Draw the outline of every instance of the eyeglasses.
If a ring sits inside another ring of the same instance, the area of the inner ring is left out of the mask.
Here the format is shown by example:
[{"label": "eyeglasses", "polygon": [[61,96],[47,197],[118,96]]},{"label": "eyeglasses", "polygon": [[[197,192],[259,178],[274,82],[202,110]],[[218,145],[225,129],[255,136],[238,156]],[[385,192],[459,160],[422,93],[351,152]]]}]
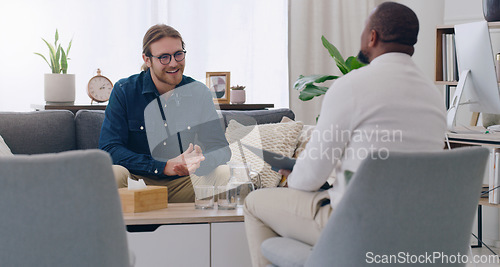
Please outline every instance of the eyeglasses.
[{"label": "eyeglasses", "polygon": [[[154,56],[150,54],[150,55],[147,56],[159,59],[160,63],[164,65],[168,65],[171,62],[172,56],[171,54],[164,54],[160,56]],[[183,51],[178,51],[173,54],[173,56],[176,62],[180,62],[185,59],[186,50],[181,50]]]}]

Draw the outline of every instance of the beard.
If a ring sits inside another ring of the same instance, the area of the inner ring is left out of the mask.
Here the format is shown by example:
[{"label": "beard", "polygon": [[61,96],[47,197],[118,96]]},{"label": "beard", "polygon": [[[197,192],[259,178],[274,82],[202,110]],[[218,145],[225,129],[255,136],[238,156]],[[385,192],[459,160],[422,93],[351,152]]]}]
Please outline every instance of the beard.
[{"label": "beard", "polygon": [[155,77],[160,83],[174,87],[178,85],[182,80],[182,77],[184,69],[184,65],[180,64],[177,65],[178,72],[177,73],[173,75],[169,74],[166,73],[167,70],[176,70],[174,69],[169,69],[166,67],[160,64],[152,64],[150,69],[151,73],[151,75]]},{"label": "beard", "polygon": [[368,56],[361,50],[360,50],[357,56],[357,58],[361,63],[368,64],[370,63]]}]

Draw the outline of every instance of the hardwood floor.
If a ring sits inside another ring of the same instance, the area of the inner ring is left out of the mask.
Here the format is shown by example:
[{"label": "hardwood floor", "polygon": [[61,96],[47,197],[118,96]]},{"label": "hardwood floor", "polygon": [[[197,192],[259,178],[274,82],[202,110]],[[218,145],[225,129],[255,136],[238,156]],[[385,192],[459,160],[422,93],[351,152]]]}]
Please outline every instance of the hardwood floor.
[{"label": "hardwood floor", "polygon": [[[475,256],[480,256],[481,263],[475,263],[477,264],[472,263],[468,263],[465,267],[485,267],[496,266],[500,266],[500,260],[496,260],[495,260],[494,256],[491,251],[489,251],[486,247],[482,247],[480,248],[472,248],[472,254]],[[490,247],[493,251],[499,255],[500,255],[500,248]],[[498,255],[497,258],[498,259]]]}]

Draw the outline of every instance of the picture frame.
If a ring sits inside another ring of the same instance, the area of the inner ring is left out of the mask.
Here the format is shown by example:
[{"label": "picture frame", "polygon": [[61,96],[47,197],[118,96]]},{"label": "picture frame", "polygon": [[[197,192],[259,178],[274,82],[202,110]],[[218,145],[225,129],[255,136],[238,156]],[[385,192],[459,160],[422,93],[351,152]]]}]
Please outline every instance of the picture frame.
[{"label": "picture frame", "polygon": [[213,96],[214,103],[223,104],[229,104],[230,100],[230,72],[206,72],[206,84]]}]

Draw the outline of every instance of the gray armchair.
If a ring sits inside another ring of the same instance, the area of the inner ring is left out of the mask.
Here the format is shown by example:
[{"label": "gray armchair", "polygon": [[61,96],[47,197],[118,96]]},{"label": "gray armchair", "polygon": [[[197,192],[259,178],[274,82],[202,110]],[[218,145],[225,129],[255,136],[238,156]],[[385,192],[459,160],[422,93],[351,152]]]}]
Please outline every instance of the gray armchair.
[{"label": "gray armchair", "polygon": [[[475,211],[478,204],[483,176],[489,152],[486,148],[462,148],[449,151],[429,153],[391,153],[388,159],[375,158],[364,161],[350,182],[343,198],[332,214],[317,243],[312,247],[292,239],[277,237],[266,240],[261,247],[264,256],[277,266],[369,266],[381,261],[383,255],[395,255],[397,262],[402,263],[413,256],[428,255],[440,257],[434,263],[440,264],[444,256],[467,255]],[[432,262],[424,262],[427,266]]]},{"label": "gray armchair", "polygon": [[120,201],[111,167],[111,160],[107,153],[97,150],[81,150],[55,154],[27,155],[18,155],[10,157],[0,157],[0,242],[0,266],[130,266],[125,226],[121,211]]}]

